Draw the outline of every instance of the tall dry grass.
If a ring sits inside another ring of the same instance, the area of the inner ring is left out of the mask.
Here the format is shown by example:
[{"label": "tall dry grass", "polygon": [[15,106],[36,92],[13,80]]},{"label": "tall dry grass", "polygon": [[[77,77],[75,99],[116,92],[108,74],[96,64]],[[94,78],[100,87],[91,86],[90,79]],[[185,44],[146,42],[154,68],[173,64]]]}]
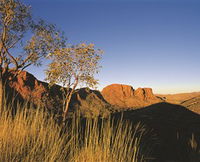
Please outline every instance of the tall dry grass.
[{"label": "tall dry grass", "polygon": [[53,117],[47,115],[47,113],[39,110],[29,109],[24,108],[18,111],[15,115],[12,115],[11,111],[7,110],[0,114],[0,161],[5,162],[61,162],[65,161],[74,162],[124,162],[139,162],[146,161],[149,156],[150,147],[143,147],[143,137],[146,133],[146,128],[140,124],[133,126],[131,124],[120,121],[116,123],[109,120],[85,119],[84,122],[78,117],[73,117],[72,121],[64,134],[61,134],[61,128],[54,121]]},{"label": "tall dry grass", "polygon": [[41,111],[37,110],[29,109],[23,109],[22,111],[18,111],[13,117],[12,112],[8,110],[3,112],[0,116],[0,161],[5,162],[9,161],[10,162],[16,162],[20,161],[25,162],[45,162],[64,161],[65,159],[67,146],[64,136],[60,136],[60,129],[54,121],[52,117],[48,118],[46,114]]},{"label": "tall dry grass", "polygon": [[[108,119],[104,120],[93,119],[87,120],[86,118],[84,126],[82,121],[78,120],[74,117],[72,123],[74,123],[71,130],[73,135],[74,135],[69,149],[74,151],[70,152],[70,161],[77,162],[143,162],[152,159],[151,154],[152,149],[152,145],[146,145],[145,141],[143,141],[143,137],[147,135],[147,130],[143,124],[139,123],[133,126],[133,125],[127,122],[120,120],[117,123]],[[82,126],[84,129],[81,129]]]},{"label": "tall dry grass", "polygon": [[199,162],[200,160],[200,146],[196,139],[195,140],[195,136],[196,135],[192,134],[191,138],[190,138],[188,143],[189,147],[188,146],[189,150],[188,153],[189,151],[189,162]]}]

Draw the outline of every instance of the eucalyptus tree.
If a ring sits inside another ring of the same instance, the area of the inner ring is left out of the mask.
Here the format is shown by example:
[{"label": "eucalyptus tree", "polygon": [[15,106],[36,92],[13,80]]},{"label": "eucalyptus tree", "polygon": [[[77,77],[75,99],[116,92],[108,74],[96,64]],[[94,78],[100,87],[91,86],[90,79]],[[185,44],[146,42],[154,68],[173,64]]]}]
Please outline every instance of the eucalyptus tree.
[{"label": "eucalyptus tree", "polygon": [[8,80],[9,73],[14,71],[16,75],[22,70],[32,65],[36,65],[37,66],[41,65],[41,61],[48,53],[52,52],[61,47],[63,48],[65,43],[65,39],[61,32],[56,29],[55,25],[49,24],[42,20],[35,20],[32,15],[31,11],[31,7],[26,5],[18,0],[0,0],[0,108],[3,109],[3,104],[5,93],[4,88],[5,84]]},{"label": "eucalyptus tree", "polygon": [[50,81],[50,86],[56,83],[60,83],[61,84],[66,88],[65,105],[63,112],[63,119],[65,120],[69,107],[70,102],[73,94],[78,86],[85,85],[93,88],[98,84],[98,80],[96,79],[95,79],[94,75],[98,73],[100,68],[99,62],[101,58],[103,52],[99,49],[95,49],[94,44],[88,44],[83,43],[76,45],[67,47],[62,49],[56,50],[52,53],[48,55],[50,60],[52,60],[48,67],[46,71],[46,80]]}]

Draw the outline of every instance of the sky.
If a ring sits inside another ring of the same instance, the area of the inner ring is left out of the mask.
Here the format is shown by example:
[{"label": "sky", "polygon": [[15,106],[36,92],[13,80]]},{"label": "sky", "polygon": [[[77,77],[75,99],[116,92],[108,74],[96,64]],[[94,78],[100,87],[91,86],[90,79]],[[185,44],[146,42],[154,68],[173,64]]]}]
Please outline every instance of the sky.
[{"label": "sky", "polygon": [[[200,10],[200,3],[196,0],[106,0],[29,0],[24,2],[32,7],[32,12],[34,17],[43,19],[49,22],[56,24],[60,29],[64,31],[69,43],[76,44],[81,42],[94,43],[96,47],[101,49],[105,52],[101,61],[102,68],[100,72],[96,77],[100,83],[98,87],[100,90],[109,84],[116,83],[132,85],[134,89],[141,87],[151,87],[155,93],[176,93],[200,91]],[[27,70],[33,73],[39,80],[44,80],[45,76],[44,70],[46,67],[45,61],[41,68],[32,67]]]}]

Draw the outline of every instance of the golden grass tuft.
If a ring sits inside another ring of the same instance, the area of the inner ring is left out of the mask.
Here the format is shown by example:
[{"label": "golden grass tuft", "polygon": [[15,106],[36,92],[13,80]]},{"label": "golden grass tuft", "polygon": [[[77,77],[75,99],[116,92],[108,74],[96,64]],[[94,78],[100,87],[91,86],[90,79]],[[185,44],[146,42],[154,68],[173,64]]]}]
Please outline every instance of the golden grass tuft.
[{"label": "golden grass tuft", "polygon": [[200,161],[200,147],[196,139],[195,140],[195,136],[196,135],[192,134],[191,138],[190,138],[188,143],[189,147],[189,152],[188,150],[189,154],[189,157],[190,161],[188,162],[196,162]]},{"label": "golden grass tuft", "polygon": [[122,162],[138,162],[147,161],[149,150],[152,148],[147,147],[146,150],[142,146],[142,141],[146,131],[145,127],[140,124],[133,126],[131,124],[120,121],[116,123],[112,122],[109,119],[100,121],[96,119],[85,119],[85,124],[82,123],[82,119],[79,117],[73,117],[71,125],[63,135],[61,132],[61,127],[57,125],[52,117],[47,115],[47,113],[39,110],[29,109],[23,108],[14,115],[12,115],[11,111],[7,110],[0,114],[0,161],[8,162],[34,162],[38,161],[45,162],[62,162],[66,161],[73,162]]},{"label": "golden grass tuft", "polygon": [[66,152],[65,148],[68,146],[64,146],[65,142],[64,137],[59,135],[60,129],[51,117],[48,119],[46,115],[42,112],[38,110],[28,109],[21,111],[17,112],[13,118],[10,111],[4,111],[0,116],[0,161],[7,161],[11,162],[26,161],[32,162],[41,161],[45,162],[64,161],[65,157],[64,151]]},{"label": "golden grass tuft", "polygon": [[[100,124],[98,119],[87,119],[86,122],[84,131],[81,131],[80,126],[81,128],[81,122],[75,118],[74,122],[73,120],[74,125],[72,128],[72,134],[76,134],[72,141],[72,145],[70,145],[72,151],[70,161],[77,162],[117,162],[142,162],[148,160],[149,158],[152,147],[142,147],[143,143],[141,142],[143,137],[147,132],[146,128],[140,123],[139,123],[134,126],[127,122],[120,120],[116,123],[112,121],[108,120],[102,120]],[[80,142],[80,140],[81,139],[84,141]],[[80,136],[77,134],[81,134],[81,138]]]}]

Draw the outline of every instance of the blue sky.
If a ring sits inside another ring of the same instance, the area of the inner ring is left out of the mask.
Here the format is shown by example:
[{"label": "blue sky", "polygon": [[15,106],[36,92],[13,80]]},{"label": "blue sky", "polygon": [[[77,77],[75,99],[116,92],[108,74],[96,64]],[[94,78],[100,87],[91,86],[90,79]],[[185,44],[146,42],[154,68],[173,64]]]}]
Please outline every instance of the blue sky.
[{"label": "blue sky", "polygon": [[[68,39],[68,42],[74,44],[82,42],[94,43],[99,48],[104,50],[104,56],[101,63],[103,67],[99,75],[95,76],[100,80],[99,90],[107,85],[114,83],[131,84],[134,88],[143,87],[152,87],[155,93],[176,93],[183,92],[200,91],[200,26],[200,3],[196,0],[138,0],[100,0],[47,0],[30,0],[25,2],[32,6],[33,15],[38,18],[42,18],[49,22],[55,23],[58,27],[64,31]],[[39,68],[32,68],[27,69],[39,79],[43,80],[45,76],[44,73],[45,65]]]}]

